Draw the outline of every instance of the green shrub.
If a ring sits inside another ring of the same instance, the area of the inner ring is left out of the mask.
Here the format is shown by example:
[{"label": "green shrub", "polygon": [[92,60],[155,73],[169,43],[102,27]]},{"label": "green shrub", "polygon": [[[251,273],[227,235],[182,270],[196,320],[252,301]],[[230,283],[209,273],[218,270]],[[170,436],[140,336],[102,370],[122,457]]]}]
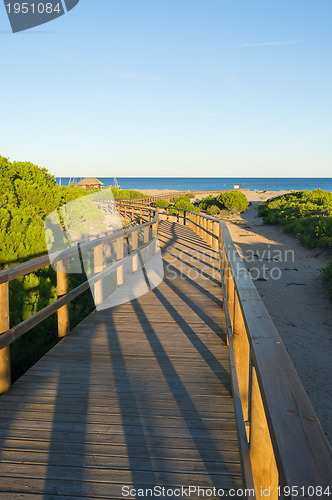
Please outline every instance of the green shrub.
[{"label": "green shrub", "polygon": [[233,191],[222,193],[216,197],[218,201],[221,206],[226,208],[232,212],[243,212],[247,209],[250,204],[246,197],[242,192]]},{"label": "green shrub", "polygon": [[219,205],[217,199],[211,195],[207,196],[209,197],[202,198],[202,199],[199,205],[199,208],[203,210],[207,210],[210,207]]},{"label": "green shrub", "polygon": [[207,210],[210,215],[215,215],[220,214],[220,210],[221,211],[219,207],[215,205],[213,205],[209,207],[208,210]]},{"label": "green shrub", "polygon": [[154,205],[157,206],[166,207],[170,206],[170,202],[168,200],[164,199],[157,199],[156,201],[155,199]]},{"label": "green shrub", "polygon": [[114,199],[118,199],[137,198],[143,198],[148,196],[140,192],[135,190],[124,190],[116,187],[112,187],[111,189],[113,194]]},{"label": "green shrub", "polygon": [[190,201],[190,198],[186,198],[185,196],[179,196],[175,197],[170,200],[172,204],[173,203],[174,204],[182,200],[185,200]]},{"label": "green shrub", "polygon": [[[48,214],[59,207],[76,199],[92,193],[81,188],[69,187],[60,187],[56,184],[55,179],[47,170],[27,162],[10,162],[5,158],[0,156],[0,268],[4,268],[41,255],[46,253],[46,244],[44,236],[44,221]],[[9,282],[10,308],[10,327],[14,326],[51,303],[57,298],[56,287],[56,273],[50,266]],[[23,373],[52,346],[57,342],[57,320],[54,314],[11,344],[12,379],[16,379]],[[75,326],[79,314],[79,321],[94,308],[90,290],[77,298],[70,306],[70,314],[71,326]],[[78,284],[86,279],[84,275],[69,275],[70,287],[75,288]]]},{"label": "green shrub", "polygon": [[328,247],[332,246],[332,193],[318,189],[311,191],[300,191],[272,198],[261,204],[259,208],[258,214],[263,217],[264,222],[269,224],[278,223],[283,224],[285,232],[293,233],[306,245],[312,247]]},{"label": "green shrub", "polygon": [[214,197],[211,195],[201,200],[199,207],[204,210],[208,210],[210,207],[215,206],[221,209],[226,209],[231,212],[244,212],[250,204],[246,197],[242,192],[234,191],[222,193],[216,197]]},{"label": "green shrub", "polygon": [[179,198],[175,203],[175,207],[178,208],[180,208],[184,210],[189,210],[195,212],[199,212],[199,208],[194,206],[187,198]]}]

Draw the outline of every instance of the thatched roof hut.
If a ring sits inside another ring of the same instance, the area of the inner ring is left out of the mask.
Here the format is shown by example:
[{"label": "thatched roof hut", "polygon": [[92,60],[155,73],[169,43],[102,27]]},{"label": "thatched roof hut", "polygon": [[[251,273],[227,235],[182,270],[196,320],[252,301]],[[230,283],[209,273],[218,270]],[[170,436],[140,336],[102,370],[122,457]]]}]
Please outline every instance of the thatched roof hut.
[{"label": "thatched roof hut", "polygon": [[103,183],[96,178],[84,178],[84,179],[79,182],[78,182],[77,186],[86,189],[91,189],[98,188],[100,189],[103,185]]}]

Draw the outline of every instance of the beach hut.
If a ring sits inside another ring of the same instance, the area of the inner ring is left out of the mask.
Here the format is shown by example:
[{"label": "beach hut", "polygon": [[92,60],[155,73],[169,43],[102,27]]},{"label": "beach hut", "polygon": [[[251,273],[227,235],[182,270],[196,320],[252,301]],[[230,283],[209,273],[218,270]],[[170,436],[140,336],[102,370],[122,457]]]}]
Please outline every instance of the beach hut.
[{"label": "beach hut", "polygon": [[78,182],[77,186],[86,189],[94,189],[96,188],[101,189],[103,185],[103,183],[96,178],[84,178],[84,179],[79,182]]}]

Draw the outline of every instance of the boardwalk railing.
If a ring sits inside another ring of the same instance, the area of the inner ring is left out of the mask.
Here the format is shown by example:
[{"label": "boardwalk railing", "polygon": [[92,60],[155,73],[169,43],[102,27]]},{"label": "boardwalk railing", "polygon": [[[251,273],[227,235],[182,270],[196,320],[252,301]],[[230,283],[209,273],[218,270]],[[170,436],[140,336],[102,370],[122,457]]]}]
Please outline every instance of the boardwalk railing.
[{"label": "boardwalk railing", "polygon": [[[123,266],[122,261],[125,255],[124,246],[129,244],[128,237],[130,237],[130,255],[134,260],[137,253],[149,244],[157,230],[158,220],[158,212],[154,209],[143,207],[128,206],[122,203],[118,206],[117,213],[129,220],[132,225],[127,228],[79,245],[81,251],[91,250],[95,275],[92,279],[86,281],[69,292],[68,262],[77,252],[77,246],[72,247],[57,254],[55,258],[46,255],[5,269],[0,272],[0,395],[11,387],[10,352],[10,344],[54,313],[58,313],[58,337],[63,337],[69,334],[70,329],[69,312],[69,303],[88,289],[92,283],[94,287],[95,302],[102,302],[102,279],[111,272],[116,271],[117,286],[121,286],[123,282]],[[57,263],[57,300],[34,314],[14,327],[10,328],[9,317],[10,306],[9,301],[9,282],[50,265]],[[106,251],[111,255],[110,264],[105,270],[103,264],[103,255]],[[106,205],[108,210],[115,212],[115,203]],[[116,252],[110,251],[112,245]],[[105,206],[100,208],[105,210]]]},{"label": "boardwalk railing", "polygon": [[237,251],[225,223],[203,214],[178,209],[176,217],[187,225],[209,245],[220,254],[224,306],[227,320],[234,403],[237,416],[238,433],[245,483],[250,488],[250,478],[252,470],[257,498],[332,498],[332,452],[329,443],[273,322],[253,282],[243,261]]}]

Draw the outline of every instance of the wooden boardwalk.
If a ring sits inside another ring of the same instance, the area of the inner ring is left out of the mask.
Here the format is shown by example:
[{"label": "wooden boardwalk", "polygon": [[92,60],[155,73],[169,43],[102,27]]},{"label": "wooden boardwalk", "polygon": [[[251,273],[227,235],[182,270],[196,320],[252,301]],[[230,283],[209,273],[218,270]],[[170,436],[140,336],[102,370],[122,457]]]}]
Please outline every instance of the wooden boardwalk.
[{"label": "wooden boardwalk", "polygon": [[[238,488],[242,485],[233,402],[231,395],[228,351],[225,332],[225,319],[222,307],[218,256],[187,227],[165,221],[160,223],[160,241],[164,252],[165,280],[154,290],[132,302],[91,314],[17,382],[8,393],[0,397],[0,500],[100,499],[125,498],[122,493],[122,486],[134,488],[193,486],[205,488]],[[158,498],[147,494],[138,498]],[[189,498],[198,498],[196,493]]]}]

